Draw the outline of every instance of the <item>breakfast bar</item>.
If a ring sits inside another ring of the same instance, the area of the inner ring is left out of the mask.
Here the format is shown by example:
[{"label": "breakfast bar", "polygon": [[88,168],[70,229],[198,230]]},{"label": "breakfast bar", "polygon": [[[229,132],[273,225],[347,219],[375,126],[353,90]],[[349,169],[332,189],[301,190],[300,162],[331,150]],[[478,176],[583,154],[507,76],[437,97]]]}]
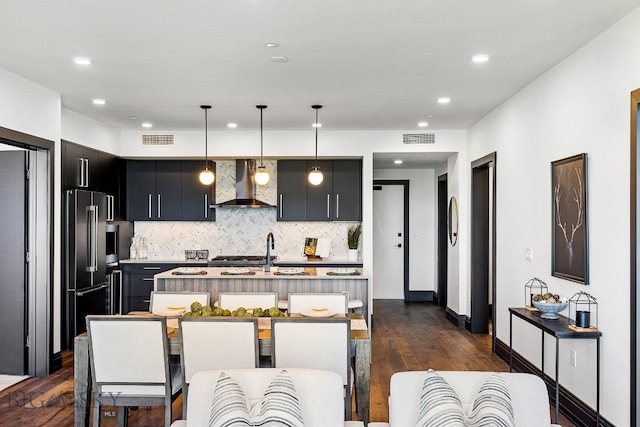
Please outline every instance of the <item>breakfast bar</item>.
[{"label": "breakfast bar", "polygon": [[360,299],[363,303],[362,311],[368,325],[371,325],[371,282],[366,272],[358,268],[328,268],[316,267],[296,268],[272,267],[271,271],[266,272],[261,269],[238,268],[195,267],[197,268],[178,268],[154,275],[154,289],[158,291],[187,292],[209,292],[212,302],[217,300],[218,292],[277,292],[279,300],[288,300],[288,293],[297,292],[303,293],[318,292],[340,292],[349,291],[349,299]]}]

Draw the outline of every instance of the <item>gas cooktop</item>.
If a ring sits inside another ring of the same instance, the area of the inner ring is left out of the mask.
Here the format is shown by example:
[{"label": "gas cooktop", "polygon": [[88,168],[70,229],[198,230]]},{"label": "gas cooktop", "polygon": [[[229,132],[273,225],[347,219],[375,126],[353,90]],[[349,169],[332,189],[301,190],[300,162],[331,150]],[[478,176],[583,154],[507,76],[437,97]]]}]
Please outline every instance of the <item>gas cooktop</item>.
[{"label": "gas cooktop", "polygon": [[[208,266],[258,266],[266,264],[266,256],[257,256],[235,255],[218,255],[212,259],[208,262]],[[278,257],[274,256],[270,256],[272,262],[274,260]]]}]

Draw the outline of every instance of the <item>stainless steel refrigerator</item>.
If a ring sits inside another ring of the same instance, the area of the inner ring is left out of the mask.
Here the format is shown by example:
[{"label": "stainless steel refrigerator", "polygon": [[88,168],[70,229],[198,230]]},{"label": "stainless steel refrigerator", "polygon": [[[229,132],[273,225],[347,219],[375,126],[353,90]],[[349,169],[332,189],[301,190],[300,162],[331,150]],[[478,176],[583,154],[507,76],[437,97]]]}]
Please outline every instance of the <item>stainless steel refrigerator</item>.
[{"label": "stainless steel refrigerator", "polygon": [[66,339],[68,348],[73,348],[73,340],[76,335],[86,331],[85,316],[89,314],[105,314],[109,313],[110,286],[107,280],[106,251],[107,195],[103,193],[83,190],[67,190],[66,195],[66,224],[65,228],[66,250],[66,268],[65,272],[66,280]]}]

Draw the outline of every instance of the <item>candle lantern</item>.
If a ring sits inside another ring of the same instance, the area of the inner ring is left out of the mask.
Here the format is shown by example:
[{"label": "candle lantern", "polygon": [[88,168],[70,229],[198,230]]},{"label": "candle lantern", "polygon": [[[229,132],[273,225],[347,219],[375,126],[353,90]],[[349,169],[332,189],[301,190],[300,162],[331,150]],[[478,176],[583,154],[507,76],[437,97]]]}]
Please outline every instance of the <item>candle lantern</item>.
[{"label": "candle lantern", "polygon": [[569,328],[573,330],[597,330],[598,314],[598,307],[597,300],[589,294],[581,291],[573,295],[569,300],[569,311],[568,315]]},{"label": "candle lantern", "polygon": [[532,311],[538,311],[532,304],[533,299],[533,295],[539,294],[542,295],[548,292],[548,288],[547,284],[543,281],[535,277],[526,282],[525,287],[525,308]]}]

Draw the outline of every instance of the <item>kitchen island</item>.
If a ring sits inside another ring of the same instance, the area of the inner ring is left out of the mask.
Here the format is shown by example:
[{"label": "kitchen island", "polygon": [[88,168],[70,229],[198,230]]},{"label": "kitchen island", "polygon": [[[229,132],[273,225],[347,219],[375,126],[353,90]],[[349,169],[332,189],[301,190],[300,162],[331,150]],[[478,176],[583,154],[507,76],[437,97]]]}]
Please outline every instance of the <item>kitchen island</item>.
[{"label": "kitchen island", "polygon": [[349,291],[349,299],[360,299],[363,303],[362,310],[368,325],[371,325],[372,305],[371,281],[366,272],[359,268],[345,269],[310,267],[296,269],[279,267],[272,267],[271,272],[266,272],[261,269],[235,269],[227,267],[204,267],[193,269],[177,268],[154,275],[154,290],[158,291],[187,292],[209,292],[212,302],[217,301],[219,292],[277,292],[279,300],[288,300],[288,294],[294,292],[308,293],[313,292],[338,292]]}]

